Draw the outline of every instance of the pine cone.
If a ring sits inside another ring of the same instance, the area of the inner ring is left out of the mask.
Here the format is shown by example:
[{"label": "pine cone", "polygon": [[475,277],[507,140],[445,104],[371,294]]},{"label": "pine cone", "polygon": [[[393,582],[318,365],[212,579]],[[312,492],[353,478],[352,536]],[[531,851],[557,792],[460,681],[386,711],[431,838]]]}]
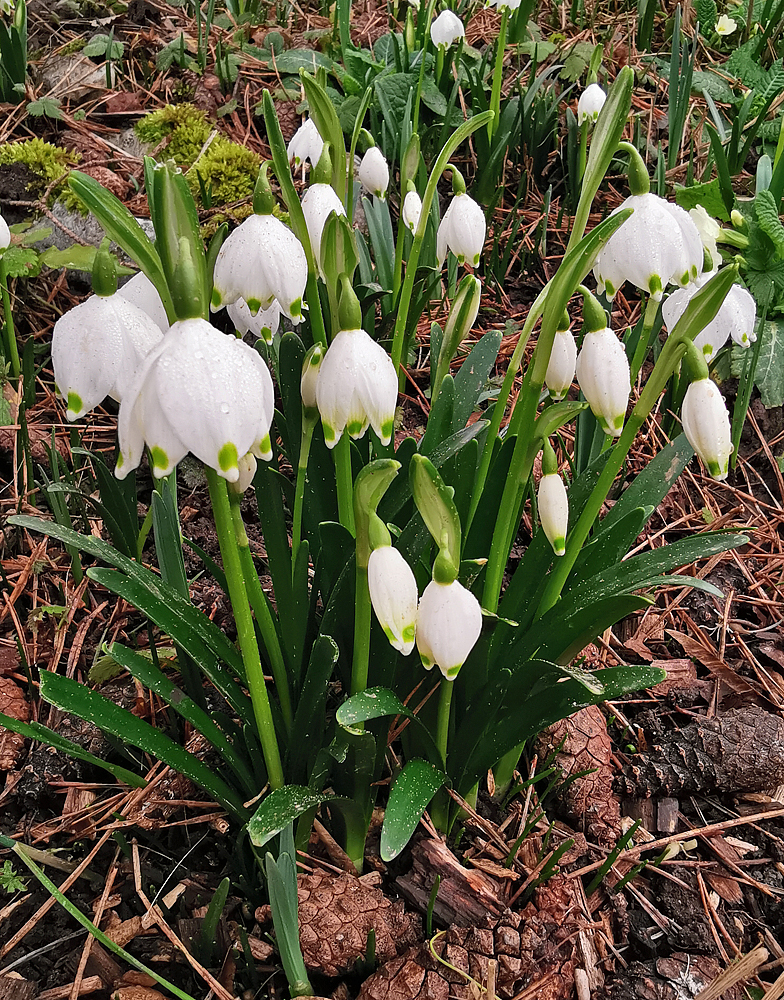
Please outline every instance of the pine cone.
[{"label": "pine cone", "polygon": [[[554,876],[535,896],[520,915],[507,910],[492,930],[488,928],[452,926],[433,943],[433,949],[444,961],[434,959],[428,942],[410,949],[403,955],[388,962],[363,984],[357,1000],[470,1000],[474,994],[468,975],[481,985],[486,985],[489,959],[495,959],[498,963],[496,989],[499,996],[509,998],[534,982],[540,985],[536,993],[537,1000],[562,1000],[571,995],[574,979],[576,931],[579,927],[571,882]],[[455,971],[442,963],[448,963],[467,975]]]},{"label": "pine cone", "polygon": [[346,874],[335,875],[323,872],[298,876],[300,941],[307,970],[330,976],[337,976],[348,972],[357,962],[365,957],[369,930],[374,930],[376,958],[381,962],[385,962],[420,938],[417,928],[420,921],[404,913],[402,900],[392,903],[372,883],[378,879],[376,872],[362,878]]},{"label": "pine cone", "polygon": [[784,781],[784,720],[755,706],[729,711],[714,719],[705,718],[662,736],[651,747],[651,752],[637,755],[632,758],[626,774],[617,781],[624,794],[631,796],[671,795],[678,792],[695,792],[704,790],[737,791],[762,791],[776,787]]}]

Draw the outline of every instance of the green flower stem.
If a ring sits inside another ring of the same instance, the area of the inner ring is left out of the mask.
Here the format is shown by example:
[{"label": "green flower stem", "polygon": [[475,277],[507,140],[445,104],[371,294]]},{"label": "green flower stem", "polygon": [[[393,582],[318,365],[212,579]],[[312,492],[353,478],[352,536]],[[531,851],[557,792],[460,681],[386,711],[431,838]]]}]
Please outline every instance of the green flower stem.
[{"label": "green flower stem", "polygon": [[504,799],[511,785],[524,745],[521,743],[506,753],[494,767],[493,772],[495,783],[495,800],[500,801]]},{"label": "green flower stem", "polygon": [[[440,685],[438,710],[436,730],[436,744],[440,752],[445,768],[447,758],[448,740],[452,698],[454,690],[454,682],[442,678]],[[449,798],[444,790],[440,790],[432,802],[431,811],[431,818],[436,829],[443,833],[447,830],[449,805]]]},{"label": "green flower stem", "polygon": [[578,159],[578,182],[581,183],[585,173],[587,158],[587,144],[588,132],[590,123],[587,116],[580,125],[580,141]]},{"label": "green flower stem", "polygon": [[309,260],[309,267],[306,292],[311,331],[314,343],[320,343],[327,349],[328,343],[318,290],[317,274],[315,264],[311,268]]},{"label": "green flower stem", "polygon": [[309,455],[315,423],[303,414],[300,451],[297,472],[293,513],[292,536],[292,572],[297,563],[297,557],[302,538],[302,519],[307,471]]},{"label": "green flower stem", "polygon": [[659,309],[659,302],[654,300],[653,296],[649,296],[644,315],[643,325],[631,364],[631,385],[635,384],[648,350],[651,335]]},{"label": "green flower stem", "polygon": [[287,672],[274,620],[260,582],[250,551],[248,539],[241,512],[241,494],[228,490],[233,525],[246,592],[267,651],[286,729],[290,734],[293,723],[293,713]]},{"label": "green flower stem", "polygon": [[565,554],[557,560],[550,575],[536,614],[537,619],[555,605],[580,552],[598,516],[616,476],[621,469],[637,434],[654,407],[672,374],[677,368],[687,349],[688,339],[671,335],[666,342],[650,376],[642,391],[634,408],[621,433],[577,522],[568,534]]},{"label": "green flower stem", "polygon": [[403,192],[400,205],[400,214],[398,221],[393,280],[393,299],[397,296],[400,290],[402,278],[402,267],[406,233],[409,231],[403,220],[402,215],[403,200],[406,196]]},{"label": "green flower stem", "polygon": [[6,356],[10,364],[11,377],[17,382],[21,373],[21,367],[16,339],[13,315],[8,288],[8,277],[4,257],[0,256],[0,291],[2,295],[3,310],[5,323],[4,322]]},{"label": "green flower stem", "polygon": [[487,126],[488,140],[492,144],[494,133],[497,128],[500,114],[500,105],[501,89],[503,78],[503,68],[510,9],[504,6],[502,15],[496,49],[491,94],[490,110],[494,113],[494,118],[489,121]]},{"label": "green flower stem", "polygon": [[358,546],[357,555],[356,574],[354,636],[351,691],[352,696],[366,690],[368,678],[370,645],[371,613],[371,604],[369,591],[367,562],[363,565]]},{"label": "green flower stem", "polygon": [[229,593],[237,627],[239,644],[257,724],[270,786],[273,790],[284,786],[283,770],[262,666],[240,561],[237,542],[232,522],[231,506],[225,481],[211,468],[205,467],[206,474]]},{"label": "green flower stem", "polygon": [[452,154],[467,137],[491,120],[492,112],[488,111],[480,114],[461,124],[445,143],[438,156],[429,178],[422,201],[421,215],[415,232],[401,293],[393,336],[391,356],[396,369],[400,369],[404,338],[418,262],[433,200],[436,193],[437,184]]},{"label": "green flower stem", "polygon": [[421,38],[421,58],[419,76],[417,86],[412,112],[412,132],[417,134],[419,127],[419,116],[421,93],[423,83],[427,50],[430,42],[429,27],[432,22],[436,3],[436,0],[429,0],[426,10],[425,16],[421,27],[422,31]]},{"label": "green flower stem", "polygon": [[353,501],[353,493],[354,485],[351,465],[350,442],[348,434],[345,430],[333,450],[333,457],[335,465],[338,502],[338,510],[340,523],[354,536],[355,532]]}]

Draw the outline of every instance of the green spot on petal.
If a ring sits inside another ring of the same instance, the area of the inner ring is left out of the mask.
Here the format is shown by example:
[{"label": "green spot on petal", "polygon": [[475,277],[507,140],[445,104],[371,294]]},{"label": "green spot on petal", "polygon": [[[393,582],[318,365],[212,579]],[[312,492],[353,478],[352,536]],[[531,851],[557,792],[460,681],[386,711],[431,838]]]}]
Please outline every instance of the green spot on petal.
[{"label": "green spot on petal", "polygon": [[561,556],[565,554],[565,538],[562,536],[551,541],[551,545],[556,556]]},{"label": "green spot on petal", "polygon": [[402,632],[402,637],[405,642],[412,642],[415,640],[416,628],[415,623],[405,627]]},{"label": "green spot on petal", "polygon": [[613,299],[617,291],[611,281],[605,280],[604,283],[604,289],[605,293],[609,299]]},{"label": "green spot on petal", "polygon": [[656,274],[652,274],[648,281],[648,288],[650,293],[655,296],[661,296],[663,289],[662,281],[660,276]]},{"label": "green spot on petal", "polygon": [[222,297],[220,291],[215,287],[213,287],[211,298],[211,306],[213,310],[217,310],[221,307]]},{"label": "green spot on petal", "polygon": [[289,309],[289,313],[291,317],[296,318],[302,318],[302,301],[301,297],[291,303]]},{"label": "green spot on petal", "polygon": [[272,446],[270,437],[268,433],[259,443],[258,448],[259,456],[265,460],[269,461],[272,457]]},{"label": "green spot on petal", "polygon": [[236,445],[232,442],[227,442],[221,448],[218,453],[218,463],[220,471],[225,472],[237,468],[238,464],[238,454]]},{"label": "green spot on petal", "polygon": [[688,284],[690,280],[690,274],[687,270],[681,277],[680,284],[684,285]]},{"label": "green spot on petal", "polygon": [[706,358],[710,358],[712,356],[713,350],[712,346],[709,344],[705,344],[702,349],[703,353]]},{"label": "green spot on petal", "polygon": [[380,436],[381,440],[384,445],[388,444],[391,439],[394,428],[394,420],[390,419],[382,424],[381,429],[382,432]]},{"label": "green spot on petal", "polygon": [[76,393],[72,391],[69,391],[67,399],[67,406],[68,414],[73,414],[73,417],[69,416],[69,419],[74,419],[81,413],[84,404],[80,396]]},{"label": "green spot on petal", "polygon": [[261,301],[257,298],[250,298],[245,301],[251,313],[255,316],[259,311],[261,307]]},{"label": "green spot on petal", "polygon": [[451,681],[455,680],[461,668],[462,664],[448,668],[446,671],[442,671],[446,680]]},{"label": "green spot on petal", "polygon": [[328,447],[333,447],[339,438],[334,428],[322,420],[322,424],[325,441]]},{"label": "green spot on petal", "polygon": [[351,438],[360,438],[364,432],[365,427],[363,421],[349,421],[346,428]]},{"label": "green spot on petal", "polygon": [[150,457],[153,468],[153,474],[159,478],[163,475],[170,465],[170,461],[166,452],[159,446],[153,446],[150,451]]}]

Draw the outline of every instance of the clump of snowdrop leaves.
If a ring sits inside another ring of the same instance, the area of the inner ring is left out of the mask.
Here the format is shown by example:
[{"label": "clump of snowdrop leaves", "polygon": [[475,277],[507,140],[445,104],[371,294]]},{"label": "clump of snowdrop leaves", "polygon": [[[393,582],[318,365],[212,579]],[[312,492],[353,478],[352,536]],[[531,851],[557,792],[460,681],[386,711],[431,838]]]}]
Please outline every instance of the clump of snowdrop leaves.
[{"label": "clump of snowdrop leaves", "polygon": [[205,320],[194,318],[175,322],[163,341],[148,355],[134,383],[122,400],[118,424],[120,454],[115,471],[121,479],[140,464],[145,443],[149,449],[153,474],[157,477],[167,476],[189,451],[227,480],[235,483],[240,477],[239,460],[249,452],[268,460],[272,454],[269,432],[274,410],[274,391],[271,376],[258,352],[235,337],[224,335]]}]

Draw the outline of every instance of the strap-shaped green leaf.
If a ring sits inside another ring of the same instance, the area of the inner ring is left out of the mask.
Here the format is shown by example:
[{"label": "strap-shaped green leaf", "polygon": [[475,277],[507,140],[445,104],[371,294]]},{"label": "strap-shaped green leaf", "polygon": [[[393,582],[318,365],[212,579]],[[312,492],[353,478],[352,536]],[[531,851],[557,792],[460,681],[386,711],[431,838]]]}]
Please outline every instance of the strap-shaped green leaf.
[{"label": "strap-shaped green leaf", "polygon": [[0,712],[0,726],[11,731],[54,747],[75,758],[100,768],[112,774],[117,780],[135,788],[145,787],[147,782],[137,774],[123,767],[104,760],[86,751],[79,745],[37,722],[23,722]]},{"label": "strap-shaped green leaf", "polygon": [[41,696],[51,704],[97,726],[123,741],[137,747],[161,760],[178,772],[190,778],[216,799],[221,805],[240,819],[247,819],[247,814],[241,796],[197,757],[186,750],[160,731],[102,695],[75,680],[44,670],[40,677]]},{"label": "strap-shaped green leaf", "polygon": [[323,802],[333,798],[331,794],[315,793],[311,788],[295,785],[287,785],[273,791],[263,799],[248,823],[248,833],[253,844],[257,847],[262,847],[276,836],[300,816],[310,810],[318,807]]},{"label": "strap-shaped green leaf", "polygon": [[160,258],[152,242],[137,221],[119,199],[90,176],[73,169],[68,178],[70,188],[96,217],[109,238],[115,242],[134,260],[155,286],[160,295],[170,322],[175,322],[176,316]]},{"label": "strap-shaped green leaf", "polygon": [[416,828],[425,809],[446,779],[446,774],[432,764],[419,758],[408,761],[398,776],[391,790],[385,813],[380,842],[380,855],[383,861],[388,862],[398,856],[408,843]]},{"label": "strap-shaped green leaf", "polygon": [[292,730],[296,737],[290,741],[286,754],[286,775],[293,781],[305,779],[308,759],[313,759],[322,745],[326,720],[325,711],[328,684],[339,655],[338,647],[330,637],[321,634],[313,644],[307,670],[297,703]]},{"label": "strap-shaped green leaf", "polygon": [[350,697],[339,708],[336,715],[337,723],[351,731],[353,727],[374,719],[393,716],[403,716],[418,726],[428,748],[431,760],[442,766],[441,754],[431,735],[420,719],[388,688],[380,687],[373,687]]},{"label": "strap-shaped green leaf", "polygon": [[108,650],[111,657],[143,685],[158,695],[180,715],[192,724],[197,731],[207,739],[231,768],[248,797],[253,797],[258,791],[250,780],[250,771],[247,760],[243,760],[233,745],[208,713],[201,708],[190,698],[149,659],[115,641]]}]

